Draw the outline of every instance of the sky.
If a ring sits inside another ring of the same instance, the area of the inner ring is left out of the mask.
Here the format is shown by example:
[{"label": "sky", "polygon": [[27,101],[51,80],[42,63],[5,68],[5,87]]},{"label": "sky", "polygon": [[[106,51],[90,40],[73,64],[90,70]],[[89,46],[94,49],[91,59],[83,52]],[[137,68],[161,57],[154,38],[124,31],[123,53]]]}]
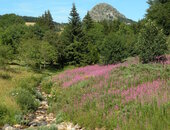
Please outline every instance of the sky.
[{"label": "sky", "polygon": [[107,3],[111,5],[115,8],[121,13],[126,16],[126,17],[135,21],[137,21],[141,19],[145,16],[147,8],[149,7],[147,3],[146,4],[147,0],[0,0],[0,15],[6,14],[9,13],[14,13],[18,15],[25,16],[36,16],[34,17],[41,16],[45,11],[46,10],[50,10],[51,13],[53,17],[54,21],[59,22],[64,22],[64,23],[68,22],[68,19],[70,11],[72,7],[72,3],[75,3],[77,8],[78,13],[79,13],[81,18],[82,18],[86,15],[87,11],[90,11],[96,4],[101,3]]}]

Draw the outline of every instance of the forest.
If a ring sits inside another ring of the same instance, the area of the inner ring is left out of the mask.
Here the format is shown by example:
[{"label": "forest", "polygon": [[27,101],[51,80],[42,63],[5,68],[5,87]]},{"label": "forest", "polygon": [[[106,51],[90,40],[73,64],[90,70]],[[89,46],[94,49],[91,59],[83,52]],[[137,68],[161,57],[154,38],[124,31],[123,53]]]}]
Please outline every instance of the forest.
[{"label": "forest", "polygon": [[[42,16],[37,19],[35,26],[26,26],[24,21],[21,17],[14,14],[9,14],[1,16],[0,23],[1,37],[0,41],[1,45],[1,65],[6,66],[11,62],[15,62],[19,64],[23,64],[37,69],[38,68],[40,69],[53,66],[59,67],[63,67],[67,65],[71,65],[82,66],[99,63],[102,64],[111,64],[121,62],[128,57],[133,56],[139,56],[143,63],[147,63],[155,60],[155,58],[166,53],[168,49],[168,45],[166,41],[168,40],[169,33],[170,27],[168,9],[169,11],[169,2],[161,3],[161,8],[159,3],[153,4],[153,2],[148,2],[151,6],[147,11],[146,18],[139,21],[135,23],[128,25],[125,23],[118,20],[114,21],[110,21],[94,22],[88,12],[81,22],[81,20],[74,4],[70,13],[69,22],[65,26],[62,31],[58,31],[57,27],[56,27],[52,17],[50,11],[46,11]],[[148,46],[152,45],[154,49],[150,50],[145,44],[148,43]],[[141,40],[146,37],[145,41]],[[167,8],[163,7],[167,5]],[[160,38],[160,41],[156,40]]]},{"label": "forest", "polygon": [[[79,125],[86,129],[93,130],[97,128],[113,129],[113,130],[126,129],[133,130],[131,129],[168,130],[169,126],[168,120],[170,119],[169,115],[169,95],[164,103],[160,96],[159,102],[155,103],[159,97],[155,98],[154,103],[137,104],[137,98],[131,97],[126,97],[128,103],[127,107],[123,107],[122,100],[118,95],[125,95],[129,92],[136,93],[136,89],[128,89],[132,84],[139,88],[137,95],[142,95],[142,90],[149,94],[156,91],[159,84],[165,84],[159,93],[165,96],[169,92],[170,65],[169,67],[170,43],[170,0],[148,0],[149,7],[144,18],[136,22],[129,24],[121,20],[108,21],[106,20],[99,22],[94,21],[88,11],[85,17],[81,20],[75,4],[73,4],[67,23],[61,24],[54,22],[50,11],[48,10],[38,18],[32,17],[24,17],[13,14],[6,14],[0,16],[0,111],[0,126],[7,124],[13,125],[18,124],[27,126],[29,123],[24,118],[27,113],[35,112],[38,108],[40,102],[36,102],[43,100],[41,93],[37,92],[36,88],[40,83],[44,92],[53,96],[48,99],[50,108],[47,110],[55,115],[56,122],[60,123],[64,121],[69,121]],[[115,95],[110,96],[102,93],[106,92],[111,93],[113,90],[117,90]],[[25,22],[35,22],[35,26],[27,26]],[[135,109],[136,114],[130,111],[131,108]],[[109,116],[109,114],[113,114],[117,119]],[[99,107],[103,103],[105,104],[104,108]],[[131,99],[135,99],[135,103],[131,103]],[[111,75],[105,74],[111,71]],[[112,84],[116,84],[112,90]],[[101,89],[95,87],[101,85]],[[64,71],[68,69],[74,69],[69,71]],[[142,83],[145,84],[141,90]],[[145,121],[146,125],[140,123]],[[121,93],[116,89],[121,89]],[[112,99],[116,102],[112,104]],[[93,122],[93,117],[97,121]],[[146,86],[150,84],[151,88]],[[43,130],[48,128],[39,128]],[[115,111],[114,115],[111,110]],[[117,87],[122,85],[122,88]],[[126,116],[127,120],[123,117]],[[77,106],[71,107],[77,104]],[[50,129],[53,130],[52,126]]]}]

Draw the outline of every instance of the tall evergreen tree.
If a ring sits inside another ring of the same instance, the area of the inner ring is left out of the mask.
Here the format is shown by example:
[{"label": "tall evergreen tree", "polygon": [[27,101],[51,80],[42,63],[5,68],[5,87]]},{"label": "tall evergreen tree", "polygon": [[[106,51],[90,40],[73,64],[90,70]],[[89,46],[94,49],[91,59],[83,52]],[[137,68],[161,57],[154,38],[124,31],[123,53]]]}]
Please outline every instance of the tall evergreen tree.
[{"label": "tall evergreen tree", "polygon": [[81,60],[82,59],[84,50],[86,47],[83,46],[86,44],[83,44],[84,38],[84,36],[82,28],[82,24],[78,12],[77,14],[77,10],[75,4],[73,4],[72,10],[71,10],[69,19],[69,23],[66,27],[64,31],[61,36],[61,40],[65,46],[64,53],[68,64],[72,64],[75,65],[80,64]]},{"label": "tall evergreen tree", "polygon": [[49,10],[48,9],[46,16],[47,24],[50,30],[51,28],[51,30],[55,29],[55,27],[52,16]]},{"label": "tall evergreen tree", "polygon": [[82,25],[79,14],[78,15],[77,10],[75,4],[73,4],[72,11],[71,9],[69,20],[69,24],[71,31],[71,35],[70,33],[71,37],[71,41],[69,42],[73,43],[75,41],[73,40],[79,41],[80,41],[80,40],[82,36]]},{"label": "tall evergreen tree", "polygon": [[87,31],[93,27],[94,25],[93,21],[88,11],[87,13],[83,20],[83,27],[85,30],[86,31]]},{"label": "tall evergreen tree", "polygon": [[54,30],[55,28],[55,27],[52,16],[49,10],[47,11],[45,11],[45,12],[42,16],[38,18],[37,23],[38,25],[46,30],[51,29],[49,30]]}]

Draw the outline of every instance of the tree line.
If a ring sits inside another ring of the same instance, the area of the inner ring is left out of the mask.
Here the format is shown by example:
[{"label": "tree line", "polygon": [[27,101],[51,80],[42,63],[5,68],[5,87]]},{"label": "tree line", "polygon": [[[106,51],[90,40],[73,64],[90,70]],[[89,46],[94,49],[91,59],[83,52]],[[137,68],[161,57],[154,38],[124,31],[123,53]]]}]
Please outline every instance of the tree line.
[{"label": "tree line", "polygon": [[63,67],[67,65],[71,65],[82,66],[99,63],[100,64],[111,64],[121,62],[128,57],[133,56],[139,56],[143,63],[147,63],[155,60],[157,56],[164,55],[168,50],[168,44],[167,39],[169,36],[170,30],[169,26],[170,22],[169,18],[170,2],[169,0],[149,0],[148,2],[150,6],[148,10],[145,18],[135,23],[129,25],[119,20],[110,21],[94,22],[89,13],[81,20],[74,3],[70,13],[69,22],[67,23],[62,31],[57,29],[54,22],[50,11],[46,11],[43,15],[36,20],[35,26],[26,26],[23,18],[14,14],[8,14],[1,16],[0,21],[0,66],[4,67],[12,63],[20,64],[34,68],[42,69],[50,66]]}]

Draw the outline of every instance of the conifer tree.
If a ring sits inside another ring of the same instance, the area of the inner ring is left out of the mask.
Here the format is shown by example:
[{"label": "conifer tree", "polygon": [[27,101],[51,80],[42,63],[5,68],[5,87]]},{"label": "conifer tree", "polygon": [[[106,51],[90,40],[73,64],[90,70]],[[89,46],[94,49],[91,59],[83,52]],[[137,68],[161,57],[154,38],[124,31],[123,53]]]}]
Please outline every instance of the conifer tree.
[{"label": "conifer tree", "polygon": [[49,10],[48,11],[44,11],[46,12],[40,17],[39,18],[37,21],[37,23],[38,25],[46,30],[51,29],[49,30],[54,30],[55,28],[55,27],[52,16]]},{"label": "conifer tree", "polygon": [[92,19],[88,11],[87,13],[83,20],[83,27],[85,30],[86,31],[87,31],[93,27],[94,25],[92,24],[94,24]]},{"label": "conifer tree", "polygon": [[64,31],[61,36],[62,41],[65,46],[64,53],[68,64],[77,65],[83,65],[87,64],[87,56],[89,52],[88,47],[88,43],[84,34],[81,20],[80,21],[79,13],[78,15],[77,10],[75,4],[73,4],[72,10],[71,10],[69,19],[69,23],[66,27]]},{"label": "conifer tree", "polygon": [[48,9],[46,16],[47,24],[49,28],[49,29],[53,30],[55,27],[52,16],[49,10]]},{"label": "conifer tree", "polygon": [[73,43],[75,39],[76,40],[79,41],[82,36],[82,26],[79,14],[78,15],[77,10],[75,4],[73,4],[72,11],[71,9],[69,20],[69,24],[71,31],[71,35],[70,33],[71,37],[71,41],[69,42]]}]

